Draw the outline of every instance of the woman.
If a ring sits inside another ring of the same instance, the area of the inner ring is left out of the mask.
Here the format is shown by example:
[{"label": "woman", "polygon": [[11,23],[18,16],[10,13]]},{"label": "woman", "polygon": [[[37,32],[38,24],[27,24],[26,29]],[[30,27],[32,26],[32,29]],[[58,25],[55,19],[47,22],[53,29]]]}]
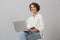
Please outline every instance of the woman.
[{"label": "woman", "polygon": [[44,27],[44,23],[43,18],[41,14],[38,14],[38,12],[40,9],[40,5],[34,2],[32,2],[29,6],[31,13],[32,11],[32,16],[30,16],[27,20],[27,30],[29,31],[22,31],[18,34],[20,34],[19,37],[20,35],[20,40],[36,40],[41,38],[41,34],[40,36],[41,32],[43,32]]}]

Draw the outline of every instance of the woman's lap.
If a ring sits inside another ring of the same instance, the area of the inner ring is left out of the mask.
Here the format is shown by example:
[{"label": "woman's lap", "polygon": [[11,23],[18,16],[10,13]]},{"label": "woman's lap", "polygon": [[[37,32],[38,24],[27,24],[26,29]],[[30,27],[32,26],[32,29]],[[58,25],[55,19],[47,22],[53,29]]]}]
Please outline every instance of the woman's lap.
[{"label": "woman's lap", "polygon": [[27,31],[29,32],[23,31],[28,34],[26,35],[27,39],[28,40],[33,40],[40,39],[40,33],[38,32],[31,32]]}]

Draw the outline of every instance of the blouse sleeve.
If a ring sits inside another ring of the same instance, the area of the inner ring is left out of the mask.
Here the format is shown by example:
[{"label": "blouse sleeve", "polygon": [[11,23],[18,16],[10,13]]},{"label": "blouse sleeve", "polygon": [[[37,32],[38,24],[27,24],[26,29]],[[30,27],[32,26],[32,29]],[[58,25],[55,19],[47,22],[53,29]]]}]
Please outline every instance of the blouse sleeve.
[{"label": "blouse sleeve", "polygon": [[40,24],[39,29],[40,31],[44,31],[44,19],[42,15],[40,17]]},{"label": "blouse sleeve", "polygon": [[35,27],[41,32],[44,31],[44,19],[42,15],[41,14],[39,18],[41,19],[37,22],[39,22],[37,26],[39,27]]},{"label": "blouse sleeve", "polygon": [[27,26],[27,29],[30,29],[31,27],[30,20],[28,18],[26,22]]}]

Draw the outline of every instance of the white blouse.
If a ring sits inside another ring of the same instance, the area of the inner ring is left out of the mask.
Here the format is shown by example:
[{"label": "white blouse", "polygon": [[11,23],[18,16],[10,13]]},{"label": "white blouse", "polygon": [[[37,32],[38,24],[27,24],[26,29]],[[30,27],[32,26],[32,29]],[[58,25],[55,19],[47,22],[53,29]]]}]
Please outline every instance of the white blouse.
[{"label": "white blouse", "polygon": [[34,27],[40,31],[40,32],[44,30],[44,20],[42,15],[41,14],[37,14],[34,18],[34,16],[29,17],[27,20],[27,29],[29,29],[33,27]]}]

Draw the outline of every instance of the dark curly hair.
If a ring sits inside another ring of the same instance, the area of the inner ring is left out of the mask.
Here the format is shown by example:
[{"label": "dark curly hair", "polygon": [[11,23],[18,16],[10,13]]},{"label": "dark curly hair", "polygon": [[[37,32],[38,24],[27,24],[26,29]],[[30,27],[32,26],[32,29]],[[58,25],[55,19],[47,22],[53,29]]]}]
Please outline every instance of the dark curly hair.
[{"label": "dark curly hair", "polygon": [[33,2],[29,5],[30,11],[31,9],[31,5],[34,5],[36,8],[38,12],[40,9],[40,5],[37,3]]}]

